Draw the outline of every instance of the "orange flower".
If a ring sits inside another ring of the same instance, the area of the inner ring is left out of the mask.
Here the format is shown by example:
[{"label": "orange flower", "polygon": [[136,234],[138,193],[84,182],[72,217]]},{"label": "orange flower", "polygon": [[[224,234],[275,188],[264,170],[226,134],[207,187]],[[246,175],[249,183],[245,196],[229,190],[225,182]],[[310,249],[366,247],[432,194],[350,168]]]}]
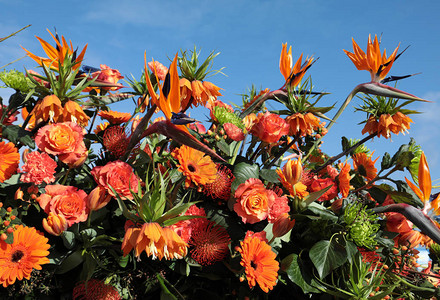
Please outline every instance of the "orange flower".
[{"label": "orange flower", "polygon": [[170,228],[163,228],[157,223],[154,222],[150,223],[145,223],[138,234],[135,247],[135,254],[138,258],[144,250],[148,256],[152,256],[153,260],[157,258],[160,260],[165,257],[165,259],[183,258],[187,253],[187,244]]},{"label": "orange flower", "polygon": [[59,214],[56,214],[50,211],[48,217],[43,219],[42,224],[44,228],[48,233],[52,235],[57,236],[61,235],[65,230],[67,230],[68,226],[67,222],[63,215]]},{"label": "orange flower", "polygon": [[343,198],[346,198],[348,196],[350,188],[351,188],[350,183],[350,181],[351,177],[349,173],[351,168],[349,164],[348,163],[342,164],[344,165],[340,164],[341,170],[338,177],[339,179],[339,190],[342,195]]},{"label": "orange flower", "polygon": [[382,55],[381,53],[378,40],[376,35],[373,43],[371,40],[371,35],[369,35],[367,49],[367,54],[358,46],[356,42],[352,38],[353,46],[353,53],[343,50],[352,61],[355,65],[358,70],[365,70],[370,72],[371,76],[371,80],[374,82],[379,82],[384,79],[387,74],[391,68],[394,62],[398,58],[397,53],[399,46],[393,52],[390,57],[387,57],[386,51],[385,49]]},{"label": "orange flower", "polygon": [[205,266],[213,264],[218,261],[222,261],[229,251],[228,246],[230,242],[230,238],[226,230],[223,226],[217,225],[215,222],[204,219],[198,223],[192,230],[196,233],[192,235],[189,243],[192,248],[190,252],[193,259],[198,263]]},{"label": "orange flower", "polygon": [[53,213],[64,217],[69,227],[77,223],[86,221],[89,213],[89,210],[87,206],[87,194],[82,190],[72,186],[54,185],[47,185],[45,188],[46,193],[39,196],[37,200],[41,208],[48,214]]},{"label": "orange flower", "polygon": [[58,155],[58,158],[63,162],[67,164],[72,164],[83,158],[84,160],[84,154],[88,152],[83,140],[83,129],[78,125],[72,122],[65,122],[45,126],[40,129],[39,130],[35,138],[35,142],[39,149],[42,151],[52,155]]},{"label": "orange flower", "polygon": [[308,195],[308,192],[306,191],[307,187],[300,181],[302,177],[303,171],[302,165],[300,160],[293,160],[289,159],[287,163],[284,165],[282,170],[278,169],[276,171],[282,184],[289,192],[293,197],[297,196],[302,198]]},{"label": "orange flower", "polygon": [[221,88],[208,81],[202,81],[196,80],[190,81],[182,77],[179,82],[181,96],[182,106],[182,110],[186,110],[190,106],[196,107],[201,104],[205,107],[208,101],[213,101],[217,100],[217,97],[223,95],[219,92]]},{"label": "orange flower", "polygon": [[233,180],[234,182],[235,177],[231,171],[228,167],[222,165],[217,167],[217,172],[215,180],[211,183],[205,184],[203,191],[205,194],[217,199],[220,199],[226,201],[230,198],[231,194],[231,187]]},{"label": "orange flower", "polygon": [[72,63],[73,63],[72,68],[73,70],[77,70],[80,66],[86,51],[88,45],[86,45],[78,56],[76,49],[75,51],[70,41],[70,47],[63,36],[61,36],[62,42],[59,39],[57,34],[55,38],[52,33],[48,30],[49,33],[56,42],[56,47],[51,46],[51,45],[42,39],[38,37],[36,37],[40,42],[45,52],[48,56],[48,58],[38,57],[40,56],[35,55],[22,47],[32,59],[42,66],[43,64],[48,67],[57,71],[59,70],[60,65],[63,66],[66,56],[69,56]]},{"label": "orange flower", "polygon": [[96,134],[100,134],[99,133],[104,131],[110,124],[109,122],[103,122],[105,123],[98,124],[96,128],[94,129],[94,133]]},{"label": "orange flower", "polygon": [[289,214],[287,213],[283,213],[277,218],[273,224],[272,232],[274,237],[280,237],[288,233],[293,227],[295,223],[295,219],[291,220]]},{"label": "orange flower", "polygon": [[183,145],[179,148],[173,152],[173,157],[179,160],[178,170],[183,173],[184,176],[186,176],[185,186],[188,188],[191,184],[191,182],[198,186],[202,186],[214,182],[217,176],[217,168],[215,164],[210,157],[199,151],[185,145]]},{"label": "orange flower", "polygon": [[265,242],[256,237],[249,237],[244,239],[244,241],[240,242],[240,246],[238,249],[242,257],[240,264],[245,268],[246,278],[250,288],[253,288],[257,283],[264,292],[268,293],[276,285],[277,277],[278,277],[279,263],[275,260],[276,256],[271,247]]},{"label": "orange flower", "polygon": [[440,193],[430,204],[430,198],[431,194],[432,186],[431,178],[429,168],[424,152],[422,152],[420,159],[418,170],[418,187],[410,181],[405,177],[406,182],[414,192],[421,200],[424,204],[424,208],[423,210],[426,214],[432,207],[437,214],[440,210]]},{"label": "orange flower", "polygon": [[237,200],[234,206],[234,211],[241,217],[243,222],[252,224],[263,220],[267,218],[269,207],[269,201],[266,188],[265,187],[261,180],[254,178],[250,178],[244,183],[239,185],[234,195]]},{"label": "orange flower", "polygon": [[163,81],[164,81],[168,72],[168,68],[159,62],[157,61],[152,61],[148,63],[148,65],[149,69],[154,73],[156,73],[159,79]]},{"label": "orange flower", "polygon": [[121,247],[122,252],[123,250],[123,255],[124,257],[129,254],[136,245],[136,242],[140,232],[141,232],[141,228],[129,220],[127,220],[124,227],[125,229],[125,233]]},{"label": "orange flower", "polygon": [[[132,200],[133,196],[131,192],[138,193],[139,179],[133,172],[133,168],[128,164],[124,162],[117,160],[119,161],[109,162],[104,166],[97,166],[92,169],[91,173],[98,185],[106,189],[109,194],[114,197],[118,194],[123,200],[128,199]],[[109,187],[111,186],[113,190]]]},{"label": "orange flower", "polygon": [[378,158],[376,158],[373,162],[372,159],[372,154],[370,155],[365,154],[367,153],[358,153],[353,156],[353,168],[357,171],[358,171],[360,175],[364,176],[367,180],[371,181],[375,178],[377,174],[377,170],[374,165]]},{"label": "orange flower", "polygon": [[303,54],[302,53],[292,69],[293,62],[292,57],[292,48],[290,45],[288,53],[287,50],[287,43],[282,45],[282,49],[280,59],[280,72],[284,77],[286,81],[286,85],[290,85],[290,87],[294,87],[298,85],[301,81],[303,77],[306,72],[312,65],[313,57],[307,57],[303,64],[302,61]]},{"label": "orange flower", "polygon": [[33,118],[33,123],[29,125],[35,126],[42,121],[53,122],[57,122],[60,116],[62,116],[63,110],[61,102],[59,98],[55,95],[51,95],[44,97],[41,101],[37,102],[37,103],[31,113]]},{"label": "orange flower", "polygon": [[105,129],[103,137],[103,144],[107,151],[108,150],[113,157],[119,158],[123,156],[127,149],[128,144],[130,140],[131,136],[127,135],[124,126],[112,126]]},{"label": "orange flower", "polygon": [[112,197],[107,193],[106,189],[100,186],[99,186],[92,190],[88,196],[88,206],[91,211],[95,211],[100,209],[107,205],[109,201],[110,201]]},{"label": "orange flower", "polygon": [[26,161],[22,169],[24,173],[21,177],[21,182],[31,182],[36,184],[40,184],[45,181],[46,185],[55,181],[54,175],[57,164],[47,153],[41,153],[37,151],[26,154]]},{"label": "orange flower", "polygon": [[44,235],[32,227],[25,227],[22,225],[18,225],[13,234],[13,244],[8,244],[0,239],[0,283],[5,287],[14,284],[16,280],[30,279],[31,273],[33,269],[42,270],[41,264],[50,263],[48,258],[50,245],[48,243],[48,239],[44,237]]},{"label": "orange flower", "polygon": [[289,126],[284,119],[282,119],[279,115],[270,113],[271,112],[266,111],[266,113],[259,113],[255,122],[250,132],[257,137],[262,141],[268,143],[274,143],[278,142],[280,138],[284,135],[288,134],[289,130]]},{"label": "orange flower", "polygon": [[17,172],[18,164],[19,166],[20,155],[18,152],[18,150],[13,143],[9,142],[10,143],[5,143],[5,141],[1,141],[0,144],[0,183],[2,183],[6,180],[10,178],[11,176]]},{"label": "orange flower", "polygon": [[379,118],[379,122],[374,116],[370,116],[365,125],[362,131],[362,135],[368,132],[370,134],[377,133],[377,137],[384,136],[382,137],[388,138],[391,136],[390,132],[397,134],[406,132],[410,129],[410,125],[413,121],[407,116],[400,112],[398,112],[393,115],[387,114],[382,114]]},{"label": "orange flower", "polygon": [[311,113],[301,114],[303,113],[296,113],[287,117],[286,120],[289,126],[289,135],[294,136],[298,134],[301,136],[310,136],[321,127],[319,118],[318,118]]},{"label": "orange flower", "polygon": [[63,113],[63,121],[66,122],[72,122],[76,123],[82,127],[88,126],[87,125],[90,118],[85,114],[83,110],[79,105],[79,104],[74,101],[69,100],[64,104]]},{"label": "orange flower", "polygon": [[102,281],[95,279],[91,279],[86,282],[81,282],[74,287],[72,295],[73,299],[74,300],[94,299],[101,300],[118,300],[122,299],[117,289],[111,285],[106,284]]},{"label": "orange flower", "polygon": [[[103,83],[112,85],[114,86],[108,87],[104,87],[98,88],[94,87],[88,87],[83,90],[83,92],[90,92],[88,91],[94,90],[98,93],[100,93],[100,89],[104,90],[105,91],[115,91],[120,89],[123,87],[121,84],[117,84],[119,80],[124,78],[124,76],[122,76],[118,70],[110,68],[107,65],[101,64],[100,65],[101,70],[99,70],[91,74],[92,78],[96,79],[95,83]],[[93,86],[93,82],[92,85]]]},{"label": "orange flower", "polygon": [[131,114],[129,113],[125,113],[114,111],[108,110],[110,111],[100,111],[98,114],[101,118],[107,120],[112,124],[116,125],[127,122],[131,117]]}]

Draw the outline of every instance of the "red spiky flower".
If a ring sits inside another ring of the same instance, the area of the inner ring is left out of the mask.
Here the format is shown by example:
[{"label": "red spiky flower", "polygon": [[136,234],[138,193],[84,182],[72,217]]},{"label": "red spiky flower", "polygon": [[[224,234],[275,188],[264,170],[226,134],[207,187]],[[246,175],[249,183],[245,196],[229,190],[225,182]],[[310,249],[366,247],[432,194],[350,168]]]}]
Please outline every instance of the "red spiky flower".
[{"label": "red spiky flower", "polygon": [[111,126],[105,130],[103,138],[103,144],[110,154],[117,158],[121,157],[127,149],[128,144],[130,140],[130,136],[126,132],[124,128],[120,126]]},{"label": "red spiky flower", "polygon": [[73,295],[72,293],[73,300],[85,300],[89,299],[102,300],[117,300],[122,299],[118,292],[113,286],[106,284],[102,281],[95,279],[91,279],[86,282],[81,282],[74,287],[73,291]]},{"label": "red spiky flower", "polygon": [[214,182],[205,185],[203,191],[207,195],[213,198],[219,199],[227,201],[229,199],[231,192],[231,185],[235,178],[230,169],[223,165],[219,165],[218,168],[217,176]]},{"label": "red spiky flower", "polygon": [[205,266],[210,265],[218,261],[221,261],[226,255],[228,251],[228,246],[230,242],[230,238],[225,228],[215,223],[215,222],[204,219],[203,222],[199,222],[194,230],[192,231],[198,234],[192,234],[189,244],[192,248],[190,251],[192,258],[198,263]]}]

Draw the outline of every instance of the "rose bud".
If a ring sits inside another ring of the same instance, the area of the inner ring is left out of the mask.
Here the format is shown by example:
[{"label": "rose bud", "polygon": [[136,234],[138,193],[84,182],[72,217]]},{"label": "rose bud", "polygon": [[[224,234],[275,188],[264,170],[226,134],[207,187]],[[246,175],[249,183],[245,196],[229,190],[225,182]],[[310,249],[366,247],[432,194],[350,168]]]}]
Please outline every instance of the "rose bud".
[{"label": "rose bud", "polygon": [[42,224],[45,230],[50,234],[57,236],[61,235],[66,229],[67,231],[68,225],[66,219],[61,215],[60,215],[50,212],[48,216],[48,217],[43,219]]},{"label": "rose bud", "polygon": [[287,213],[283,213],[276,219],[273,225],[272,232],[274,237],[280,237],[284,235],[290,231],[293,227],[295,223],[295,219],[291,220],[289,214]]}]

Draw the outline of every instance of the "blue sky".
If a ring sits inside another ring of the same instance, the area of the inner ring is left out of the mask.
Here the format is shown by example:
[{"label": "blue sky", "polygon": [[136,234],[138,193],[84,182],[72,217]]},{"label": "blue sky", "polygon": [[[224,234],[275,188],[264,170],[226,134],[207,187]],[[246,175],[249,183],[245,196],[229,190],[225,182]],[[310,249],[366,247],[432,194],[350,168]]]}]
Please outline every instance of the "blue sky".
[{"label": "blue sky", "polygon": [[[147,51],[147,57],[169,64],[169,58],[181,49],[191,49],[196,45],[202,49],[202,58],[214,50],[222,53],[214,60],[214,69],[226,68],[222,71],[228,76],[217,75],[209,80],[223,88],[221,100],[228,103],[240,103],[242,94],[253,84],[258,87],[276,89],[284,83],[278,67],[281,44],[286,42],[292,45],[294,60],[302,53],[320,58],[306,74],[312,76],[315,90],[332,93],[322,99],[322,105],[340,105],[355,85],[371,80],[367,71],[358,71],[341,49],[352,50],[351,37],[365,50],[368,34],[383,34],[381,48],[385,47],[390,54],[400,42],[402,49],[411,45],[392,67],[390,75],[403,75],[423,72],[420,75],[401,81],[398,88],[434,102],[427,104],[413,104],[409,107],[426,113],[412,117],[414,122],[408,135],[393,136],[392,141],[377,138],[367,146],[376,150],[375,157],[387,151],[392,154],[413,136],[422,147],[428,159],[433,179],[440,179],[440,135],[438,123],[440,108],[439,61],[440,45],[440,22],[438,18],[440,2],[436,1],[212,1],[84,1],[80,2],[46,1],[0,1],[0,37],[5,36],[28,24],[33,25],[17,36],[0,44],[0,66],[24,55],[20,45],[37,54],[44,55],[35,35],[49,41],[50,37],[45,28],[55,29],[80,48],[89,43],[84,64],[94,66],[105,64],[117,69],[126,77],[132,75],[139,77],[143,64],[143,52]],[[361,132],[362,126],[356,124],[366,116],[362,112],[354,113],[353,105],[360,104],[358,99],[352,103],[326,137],[323,149],[330,155],[338,154],[340,150],[340,137],[362,138]],[[35,67],[35,63],[28,57],[10,66],[19,70]],[[132,106],[124,104],[115,104],[111,109],[131,112]],[[8,92],[0,88],[0,96],[7,100]],[[191,116],[204,120],[205,113]]]}]

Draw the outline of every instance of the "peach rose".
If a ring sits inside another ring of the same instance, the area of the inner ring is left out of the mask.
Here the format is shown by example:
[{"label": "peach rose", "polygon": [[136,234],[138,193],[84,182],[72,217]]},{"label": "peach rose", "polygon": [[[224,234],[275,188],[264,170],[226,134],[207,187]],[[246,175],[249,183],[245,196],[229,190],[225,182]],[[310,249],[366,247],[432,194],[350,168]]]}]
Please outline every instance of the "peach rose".
[{"label": "peach rose", "polygon": [[86,221],[88,217],[89,211],[87,207],[87,195],[84,191],[72,186],[54,185],[47,185],[45,188],[46,193],[39,196],[37,200],[42,209],[48,214],[53,213],[53,214],[62,216],[66,220],[68,227],[74,224],[81,222]]},{"label": "peach rose", "polygon": [[289,133],[289,126],[284,119],[277,115],[271,113],[267,111],[265,114],[258,114],[257,119],[254,124],[251,130],[251,133],[259,138],[261,141],[269,143],[274,143],[278,142],[281,137]]},{"label": "peach rose", "polygon": [[243,223],[249,223],[253,224],[263,220],[267,218],[270,206],[269,199],[267,191],[263,183],[258,179],[254,178],[250,178],[244,183],[239,185],[234,195],[236,199],[236,203],[234,205],[234,210],[242,219]]},{"label": "peach rose", "polygon": [[62,123],[58,123],[44,126],[38,132],[35,139],[36,144],[40,150],[49,154],[58,156],[61,161],[67,164],[72,164],[84,157],[87,150],[83,140],[83,131],[80,126],[72,122],[66,122]]},{"label": "peach rose", "polygon": [[[137,193],[139,180],[137,176],[133,172],[132,167],[128,164],[124,162],[120,161],[108,162],[105,166],[99,166],[94,168],[91,172],[94,178],[98,185],[106,189],[109,194],[114,197],[118,194],[123,200],[130,199],[134,199],[130,191]],[[111,190],[110,186],[115,190],[116,194]]]}]

